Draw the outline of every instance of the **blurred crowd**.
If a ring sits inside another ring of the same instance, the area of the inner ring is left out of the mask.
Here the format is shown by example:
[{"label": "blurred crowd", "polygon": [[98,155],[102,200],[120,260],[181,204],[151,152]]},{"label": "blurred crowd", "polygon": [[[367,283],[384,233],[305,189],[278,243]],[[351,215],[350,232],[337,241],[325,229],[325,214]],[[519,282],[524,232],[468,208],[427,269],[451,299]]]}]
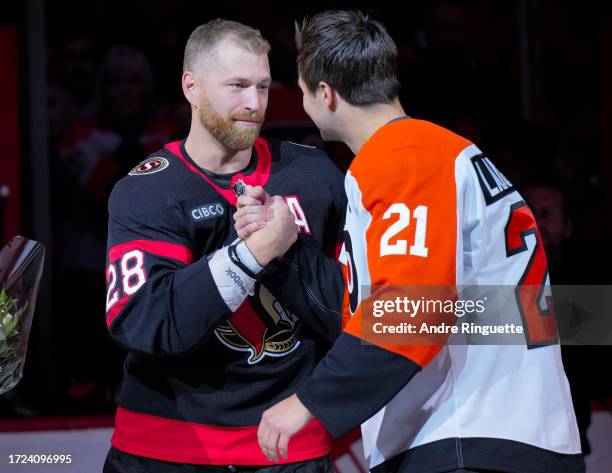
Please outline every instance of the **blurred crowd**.
[{"label": "blurred crowd", "polygon": [[[352,156],[346,147],[324,142],[302,109],[295,66],[292,23],[307,14],[332,7],[370,9],[388,28],[400,49],[398,69],[404,107],[411,116],[437,122],[476,142],[525,197],[535,213],[547,251],[552,284],[610,284],[611,277],[605,264],[608,235],[605,165],[600,116],[601,65],[597,54],[597,11],[567,2],[534,2],[535,73],[533,114],[527,118],[521,106],[521,69],[516,2],[456,1],[407,1],[407,7],[414,15],[398,15],[391,3],[374,10],[359,2],[312,2],[307,6],[280,7],[271,1],[239,2],[239,7],[207,6],[188,0],[121,1],[88,1],[87,11],[73,10],[69,19],[59,3],[48,2],[47,47],[49,146],[52,176],[54,320],[55,390],[43,399],[25,379],[18,399],[0,405],[6,415],[111,413],[121,378],[122,353],[107,338],[104,318],[107,199],[113,184],[144,158],[168,142],[186,137],[191,113],[180,87],[184,43],[194,27],[216,17],[234,19],[259,28],[272,45],[271,64],[273,77],[264,135],[323,147],[342,170],[347,168]],[[569,354],[566,364],[574,392],[588,424],[588,402],[609,395],[606,385],[580,375],[583,352]]]}]

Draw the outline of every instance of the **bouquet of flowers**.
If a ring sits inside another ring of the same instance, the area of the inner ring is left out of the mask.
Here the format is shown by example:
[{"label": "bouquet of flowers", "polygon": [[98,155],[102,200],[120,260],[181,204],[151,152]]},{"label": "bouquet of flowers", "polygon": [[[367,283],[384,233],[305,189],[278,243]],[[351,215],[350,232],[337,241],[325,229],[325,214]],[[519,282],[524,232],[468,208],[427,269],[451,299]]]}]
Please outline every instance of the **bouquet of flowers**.
[{"label": "bouquet of flowers", "polygon": [[28,341],[40,279],[44,262],[44,248],[42,244],[18,236],[13,239],[0,253],[0,395],[12,389],[21,379],[26,356]]},{"label": "bouquet of flowers", "polygon": [[13,383],[13,377],[25,355],[26,344],[24,343],[19,331],[24,313],[27,309],[28,303],[20,304],[17,298],[11,298],[4,288],[0,292],[0,393],[7,391]]}]

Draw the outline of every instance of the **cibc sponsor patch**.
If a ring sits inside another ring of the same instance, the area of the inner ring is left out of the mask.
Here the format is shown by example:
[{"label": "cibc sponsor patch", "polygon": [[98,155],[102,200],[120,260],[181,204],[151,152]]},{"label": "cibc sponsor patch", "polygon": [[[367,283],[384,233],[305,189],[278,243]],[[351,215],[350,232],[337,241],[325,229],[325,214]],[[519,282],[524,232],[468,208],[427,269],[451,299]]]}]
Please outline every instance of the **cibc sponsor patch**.
[{"label": "cibc sponsor patch", "polygon": [[200,205],[192,209],[190,213],[192,217],[195,221],[201,221],[219,217],[224,215],[225,209],[222,204],[217,202],[218,203],[212,203]]}]

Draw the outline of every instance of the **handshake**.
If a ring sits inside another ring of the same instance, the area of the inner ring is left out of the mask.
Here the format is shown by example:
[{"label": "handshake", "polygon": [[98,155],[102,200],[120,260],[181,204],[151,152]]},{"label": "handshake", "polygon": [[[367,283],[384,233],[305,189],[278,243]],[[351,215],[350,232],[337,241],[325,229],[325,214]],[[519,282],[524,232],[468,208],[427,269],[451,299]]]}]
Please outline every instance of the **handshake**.
[{"label": "handshake", "polygon": [[[240,238],[246,240],[246,244],[259,264],[264,267],[274,259],[282,257],[297,239],[298,227],[295,222],[295,218],[284,199],[279,196],[270,197],[262,187],[246,186],[246,192],[238,198],[237,205],[238,211],[234,214],[235,228]],[[257,432],[258,442],[262,451],[269,460],[275,462],[279,461],[279,456],[286,459],[288,455],[288,445],[292,436],[303,428],[312,420],[313,416],[307,408],[302,404],[297,395],[293,395],[271,407],[263,413]]]},{"label": "handshake", "polygon": [[246,242],[247,247],[260,265],[265,266],[275,258],[281,258],[297,239],[298,228],[295,222],[295,218],[284,199],[279,196],[272,197],[260,186],[253,187],[247,185],[245,193],[238,198],[237,205],[238,211],[234,214],[235,228],[239,237]]}]

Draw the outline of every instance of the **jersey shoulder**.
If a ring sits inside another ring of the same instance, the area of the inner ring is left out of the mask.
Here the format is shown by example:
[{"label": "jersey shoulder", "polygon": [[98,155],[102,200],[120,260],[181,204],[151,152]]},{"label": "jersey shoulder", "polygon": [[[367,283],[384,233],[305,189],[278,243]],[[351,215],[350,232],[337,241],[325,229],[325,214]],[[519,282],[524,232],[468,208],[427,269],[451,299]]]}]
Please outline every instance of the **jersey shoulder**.
[{"label": "jersey shoulder", "polygon": [[174,183],[178,178],[176,173],[182,174],[179,168],[181,164],[176,157],[164,147],[149,156],[138,164],[126,175],[119,180],[114,186],[109,197],[108,208],[110,217],[119,216],[130,217],[145,222],[149,220],[156,221],[172,207]]},{"label": "jersey shoulder", "polygon": [[393,165],[400,173],[402,167],[409,167],[414,169],[444,162],[452,164],[462,151],[473,144],[469,140],[443,127],[427,121],[409,118],[389,123],[377,131],[360,149],[353,164],[371,167],[372,172],[376,169],[388,169]]},{"label": "jersey shoulder", "polygon": [[336,184],[342,181],[343,175],[336,165],[329,157],[326,152],[318,148],[287,141],[270,142],[271,148],[276,148],[278,153],[278,159],[288,166],[294,167],[303,175],[311,174],[316,177],[317,181],[322,184]]},{"label": "jersey shoulder", "polygon": [[425,120],[415,119],[411,119],[408,124],[409,126],[408,130],[407,141],[431,150],[439,154],[448,154],[451,158],[455,158],[462,150],[472,145],[472,142],[466,138],[440,125]]},{"label": "jersey shoulder", "polygon": [[349,169],[353,177],[361,184],[369,183],[371,191],[395,194],[404,188],[410,187],[414,189],[424,186],[434,186],[442,188],[454,186],[456,161],[463,151],[473,145],[470,141],[442,127],[427,121],[409,118],[395,121],[386,125],[375,133],[362,147],[353,161]]},{"label": "jersey shoulder", "polygon": [[146,192],[154,183],[168,174],[172,159],[171,154],[164,147],[150,155],[135,166],[115,184],[111,196],[119,194],[125,194],[129,197],[132,194],[138,194],[142,192]]}]

